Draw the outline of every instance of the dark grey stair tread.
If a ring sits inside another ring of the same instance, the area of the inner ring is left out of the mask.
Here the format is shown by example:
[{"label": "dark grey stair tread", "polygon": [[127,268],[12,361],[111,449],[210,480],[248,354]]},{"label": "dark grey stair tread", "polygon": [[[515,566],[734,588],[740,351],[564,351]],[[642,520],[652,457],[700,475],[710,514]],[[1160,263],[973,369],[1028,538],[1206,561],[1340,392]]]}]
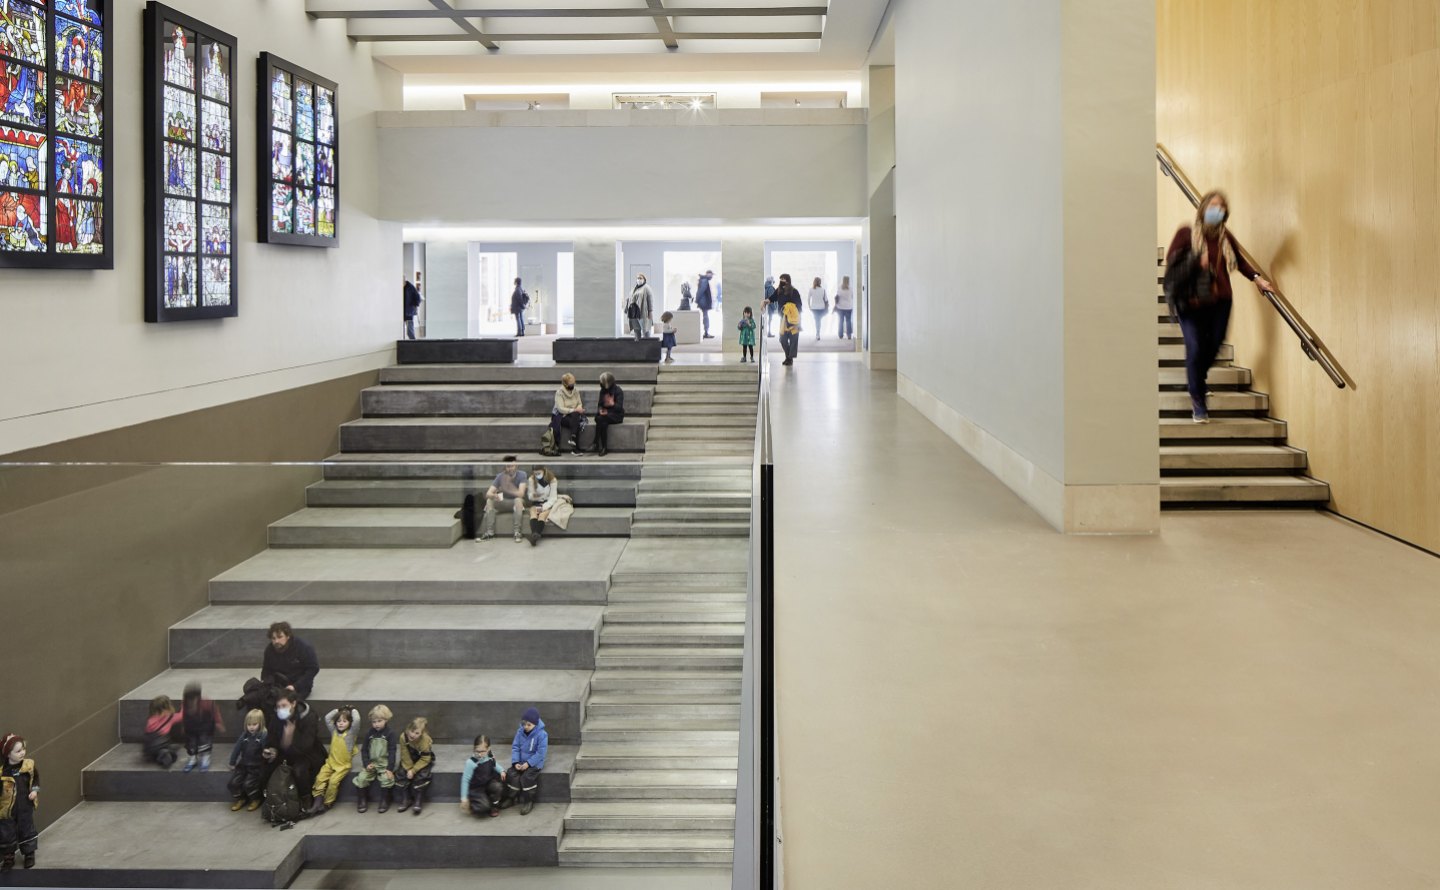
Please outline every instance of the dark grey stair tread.
[{"label": "dark grey stair tread", "polygon": [[572,373],[582,382],[597,381],[600,374],[608,371],[615,374],[618,382],[623,385],[655,383],[658,378],[658,368],[653,365],[618,363],[614,365],[533,363],[528,361],[511,365],[418,364],[386,367],[380,371],[381,384],[474,382],[481,383],[548,383],[554,388],[565,373]]},{"label": "dark grey stair tread", "polygon": [[253,813],[232,813],[225,803],[82,802],[45,831],[40,867],[26,873],[18,869],[6,878],[17,886],[118,887],[286,887],[308,858],[318,861],[343,861],[355,866],[392,864],[402,860],[412,867],[546,866],[555,864],[567,804],[537,804],[529,816],[482,820],[462,815],[456,806],[430,807],[422,816],[363,814],[341,807],[317,819],[298,822],[292,830],[278,832]]}]

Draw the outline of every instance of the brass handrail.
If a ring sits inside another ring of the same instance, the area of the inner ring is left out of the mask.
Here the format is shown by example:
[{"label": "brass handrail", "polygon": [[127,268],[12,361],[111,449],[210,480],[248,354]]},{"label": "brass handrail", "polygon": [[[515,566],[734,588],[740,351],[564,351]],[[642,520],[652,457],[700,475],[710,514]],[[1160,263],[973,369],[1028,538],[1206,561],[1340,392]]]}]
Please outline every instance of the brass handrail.
[{"label": "brass handrail", "polygon": [[[1309,359],[1318,363],[1338,388],[1346,388],[1348,378],[1334,356],[1281,292],[1273,288],[1262,288],[1261,292],[1298,338],[1302,349]],[[1198,208],[1201,197],[1200,193],[1163,144],[1156,143],[1156,156],[1162,172],[1174,182],[1193,206]],[[1266,279],[1271,278],[1255,259],[1236,239],[1235,244],[1241,256]]]}]

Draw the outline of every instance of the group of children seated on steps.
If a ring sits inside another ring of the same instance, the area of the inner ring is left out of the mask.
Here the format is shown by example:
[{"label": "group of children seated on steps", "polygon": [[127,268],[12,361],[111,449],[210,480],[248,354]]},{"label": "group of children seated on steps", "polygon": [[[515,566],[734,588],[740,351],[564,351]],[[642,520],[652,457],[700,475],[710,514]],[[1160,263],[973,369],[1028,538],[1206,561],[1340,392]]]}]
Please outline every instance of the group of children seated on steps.
[{"label": "group of children seated on steps", "polygon": [[[326,759],[314,780],[307,816],[319,816],[334,806],[358,754],[361,766],[351,781],[357,791],[357,812],[369,811],[371,785],[378,783],[383,793],[376,810],[388,812],[397,786],[405,793],[397,812],[420,815],[435,766],[435,752],[426,717],[412,718],[401,735],[389,726],[394,712],[382,703],[369,710],[369,730],[360,738],[360,711],[346,704],[329,712],[323,720],[331,735]],[[460,784],[460,806],[463,813],[498,817],[501,807],[518,803],[523,816],[532,810],[548,750],[548,734],[537,708],[525,709],[512,743],[511,767],[501,770],[491,752],[487,735],[476,736],[472,756],[466,760]],[[169,697],[161,695],[152,700],[143,743],[144,757],[168,769],[178,758],[176,737],[182,734],[189,758],[183,771],[209,771],[214,734],[225,730],[215,704],[202,696],[198,683],[187,685],[179,712]],[[245,714],[244,729],[231,749],[229,789],[233,811],[260,809],[269,774],[277,764],[264,756],[269,743],[264,710],[252,709]]]}]

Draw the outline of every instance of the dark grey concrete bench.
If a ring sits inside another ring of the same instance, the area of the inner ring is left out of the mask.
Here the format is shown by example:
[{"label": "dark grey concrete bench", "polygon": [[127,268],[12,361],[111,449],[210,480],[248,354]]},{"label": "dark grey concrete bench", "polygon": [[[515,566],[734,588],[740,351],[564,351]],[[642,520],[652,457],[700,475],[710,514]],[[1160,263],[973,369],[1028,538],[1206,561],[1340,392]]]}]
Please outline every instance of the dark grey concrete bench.
[{"label": "dark grey concrete bench", "polygon": [[[558,378],[555,384],[510,384],[392,385],[372,387],[362,392],[362,409],[365,417],[408,416],[505,416],[546,417],[553,408],[555,391],[558,387]],[[653,412],[654,386],[636,385],[624,388],[626,414],[632,416],[646,416]],[[598,400],[599,385],[584,380],[578,387],[587,410],[594,416]]]},{"label": "dark grey concrete bench", "polygon": [[658,363],[661,357],[660,340],[655,338],[637,340],[633,338],[562,338],[554,341],[552,349],[554,362],[595,363]]},{"label": "dark grey concrete bench", "polygon": [[397,340],[397,362],[402,365],[411,364],[513,364],[519,351],[516,339],[487,339],[455,339]]}]

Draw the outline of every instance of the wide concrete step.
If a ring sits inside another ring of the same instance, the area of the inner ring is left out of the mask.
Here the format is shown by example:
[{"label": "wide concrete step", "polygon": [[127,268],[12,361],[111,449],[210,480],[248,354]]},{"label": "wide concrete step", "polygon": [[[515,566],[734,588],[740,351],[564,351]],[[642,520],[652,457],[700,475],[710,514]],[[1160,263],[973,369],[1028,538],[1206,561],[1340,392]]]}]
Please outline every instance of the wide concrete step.
[{"label": "wide concrete step", "polygon": [[732,831],[734,826],[735,807],[728,803],[718,802],[668,801],[643,801],[598,802],[586,801],[573,802],[566,813],[566,833],[593,831]]},{"label": "wide concrete step", "polygon": [[[361,452],[335,454],[325,460],[323,471],[326,480],[412,479],[459,480],[467,484],[479,484],[482,489],[503,469],[503,453],[495,452],[369,453]],[[631,454],[612,454],[602,458],[593,455],[575,456],[565,452],[558,456],[545,459],[545,463],[564,481],[601,479],[635,481],[641,477],[642,465],[638,456]],[[536,452],[516,451],[526,468],[540,459]]]},{"label": "wide concrete step", "polygon": [[1171,418],[1166,417],[1159,420],[1159,434],[1161,441],[1178,440],[1282,440],[1286,437],[1286,422],[1270,418],[1212,418],[1209,423],[1196,423],[1189,417]]},{"label": "wide concrete step", "polygon": [[651,426],[648,441],[656,445],[668,442],[729,442],[749,444],[753,441],[755,435],[753,423],[734,426],[705,426],[688,425]]},{"label": "wide concrete step", "polygon": [[437,364],[397,365],[380,370],[380,383],[385,384],[547,384],[553,389],[559,386],[561,377],[566,373],[573,373],[580,384],[586,386],[598,380],[600,373],[612,372],[621,386],[654,384],[660,375],[655,365],[623,363],[613,365],[587,364],[527,364],[510,365],[481,365]]},{"label": "wide concrete step", "polygon": [[[488,450],[507,450],[531,454],[538,452],[541,437],[549,425],[549,409],[542,414],[525,418],[426,417],[422,418],[367,418],[342,424],[340,428],[340,447],[343,452],[446,452]],[[613,426],[609,434],[609,446],[613,452],[639,452],[645,449],[647,421],[638,419]],[[593,445],[595,429],[593,424],[582,433],[582,446]]]},{"label": "wide concrete step", "polygon": [[[348,702],[364,712],[377,701],[388,704],[400,724],[416,716],[427,716],[432,737],[443,743],[468,744],[481,731],[496,739],[512,737],[522,712],[533,705],[540,710],[554,744],[570,744],[578,742],[591,671],[529,670],[415,669],[406,668],[346,669],[325,668],[325,652],[319,651],[320,668],[310,704],[319,715]],[[247,679],[258,674],[260,655],[257,651],[255,666],[244,668],[206,669],[184,668],[165,671],[121,697],[119,707],[121,741],[140,742],[151,699],[163,694],[179,702],[187,682],[200,682],[206,695],[220,703],[227,727],[216,738],[232,740],[237,736],[238,716],[229,705],[239,696]]]},{"label": "wide concrete step", "polygon": [[578,770],[572,782],[571,793],[573,800],[623,800],[656,799],[710,800],[734,801],[737,777],[736,771],[720,770],[655,770]]},{"label": "wide concrete step", "polygon": [[560,844],[559,865],[570,867],[670,867],[685,866],[708,867],[729,867],[733,859],[733,837],[731,831],[694,832],[616,831],[577,831],[566,833]]},{"label": "wide concrete step", "polygon": [[[230,775],[228,764],[232,746],[216,745],[211,771],[183,773],[179,764],[166,771],[144,758],[141,744],[122,744],[116,746],[85,768],[82,774],[82,794],[87,801],[219,802],[229,800],[227,785]],[[436,744],[433,780],[427,799],[432,802],[457,802],[460,798],[460,783],[466,762],[473,752],[473,745],[467,744]],[[579,747],[575,745],[551,745],[548,749],[543,781],[538,802],[565,803],[571,799],[570,782],[576,770]],[[502,769],[508,768],[511,759],[510,734],[502,739],[492,736],[493,752]],[[355,791],[347,784],[340,794],[340,802],[350,806],[355,801]],[[706,762],[717,762],[723,758],[697,758]]]},{"label": "wide concrete step", "polygon": [[[453,510],[462,504],[466,495],[472,493],[482,496],[493,476],[486,479],[465,480],[455,479],[349,479],[327,480],[309,486],[306,491],[307,505],[313,507],[431,507],[450,506]],[[573,499],[577,507],[633,507],[636,502],[636,482],[627,480],[585,479],[567,479],[562,482],[563,491]]]},{"label": "wide concrete step", "polygon": [[[1183,363],[1185,359],[1185,348],[1183,344],[1158,344],[1159,361],[1170,363]],[[1234,350],[1232,345],[1222,343],[1216,361],[1225,362],[1234,361]]]},{"label": "wide concrete step", "polygon": [[270,525],[268,539],[272,548],[449,548],[460,537],[461,528],[452,508],[305,508]]},{"label": "wide concrete step", "polygon": [[596,655],[596,669],[639,669],[648,670],[669,668],[730,670],[741,667],[743,658],[743,648],[739,646],[692,647],[688,646],[652,646],[628,644],[602,644]]},{"label": "wide concrete step", "polygon": [[1178,341],[1183,339],[1183,335],[1178,324],[1167,317],[1167,320],[1157,322],[1157,340],[1163,340]]},{"label": "wide concrete step", "polygon": [[[732,571],[639,571],[634,564],[622,561],[613,571],[611,577],[612,584],[617,587],[655,589],[661,588],[710,590],[715,588],[744,589],[748,582],[748,573],[742,570]],[[742,567],[749,555],[737,546],[737,565]],[[664,552],[664,545],[651,545],[657,554]],[[626,553],[639,549],[632,545]]]},{"label": "wide concrete step", "polygon": [[1329,503],[1330,495],[1328,484],[1312,478],[1301,476],[1186,476],[1182,477],[1162,477],[1161,482],[1161,504],[1256,504],[1289,505],[1299,504],[1321,506]]},{"label": "wide concrete step", "polygon": [[630,624],[607,624],[601,629],[601,644],[623,646],[640,645],[666,647],[678,645],[685,646],[716,646],[739,645],[743,642],[744,628],[743,623],[727,624],[693,623],[689,624],[640,623]]},{"label": "wide concrete step", "polygon": [[[539,803],[528,816],[481,820],[461,813],[456,805],[428,807],[422,816],[354,812],[354,807],[339,807],[320,818],[303,820],[286,831],[264,823],[256,813],[232,813],[222,798],[205,802],[82,802],[45,830],[37,869],[7,873],[6,882],[15,886],[82,887],[248,888],[289,886],[306,863],[390,866],[402,861],[409,868],[474,868],[500,865],[542,867],[558,865],[558,849],[568,803]],[[170,776],[179,782],[195,776]]]},{"label": "wide concrete step", "polygon": [[751,468],[747,465],[740,465],[703,460],[698,460],[686,463],[667,463],[641,462],[641,482],[649,483],[654,482],[677,481],[692,482],[704,479],[714,479],[723,484],[733,484],[739,479],[750,480]]},{"label": "wide concrete step", "polygon": [[592,703],[586,707],[591,719],[613,718],[640,721],[673,721],[694,720],[707,721],[707,726],[712,728],[733,727],[739,730],[739,703],[737,694],[735,703],[717,704],[691,704],[675,701],[662,701],[655,703],[611,702]]},{"label": "wide concrete step", "polygon": [[650,426],[652,434],[662,430],[679,429],[710,429],[745,430],[753,433],[756,423],[755,416],[723,414],[672,414],[668,412],[650,417]]},{"label": "wide concrete step", "polygon": [[[344,606],[286,604],[285,617],[322,656],[326,668],[430,667],[447,668],[583,670],[593,668],[604,608],[583,606],[409,605],[348,604]],[[269,617],[251,605],[212,605],[169,628],[169,663],[174,667],[255,667],[267,644]]]},{"label": "wide concrete step", "polygon": [[[1250,369],[1234,367],[1216,366],[1211,368],[1207,376],[1207,385],[1211,387],[1249,387],[1253,381]],[[1159,367],[1158,372],[1159,385],[1163,387],[1183,387],[1187,385],[1186,372],[1183,367]]]},{"label": "wide concrete step", "polygon": [[[1269,409],[1269,398],[1265,394],[1248,391],[1219,390],[1213,392],[1207,398],[1207,404],[1211,414],[1238,413],[1266,413]],[[1192,404],[1187,391],[1164,391],[1159,394],[1161,411],[1188,414],[1192,411]]]},{"label": "wide concrete step", "polygon": [[675,771],[698,770],[737,770],[738,758],[734,753],[726,754],[690,748],[649,746],[633,750],[636,746],[617,744],[607,746],[613,753],[603,754],[593,750],[602,746],[594,744],[586,744],[586,753],[579,763],[579,768],[589,771],[607,770],[637,771],[648,769]]},{"label": "wide concrete step", "polygon": [[727,590],[685,590],[679,591],[668,589],[612,589],[609,596],[609,602],[612,607],[619,605],[644,605],[648,607],[690,604],[710,604],[744,610],[747,599],[747,591],[743,589],[737,591]]},{"label": "wide concrete step", "polygon": [[632,524],[630,533],[632,538],[673,537],[748,537],[750,530],[749,523],[719,522],[706,522],[640,521]]},{"label": "wide concrete step", "polygon": [[651,506],[637,507],[633,512],[633,520],[637,522],[724,522],[748,524],[751,514],[751,508],[748,503],[740,506]]},{"label": "wide concrete step", "polygon": [[655,412],[693,414],[716,412],[739,413],[754,415],[757,411],[757,398],[754,392],[748,391],[744,393],[705,393],[692,397],[686,397],[674,392],[654,396],[653,403]]},{"label": "wide concrete step", "polygon": [[693,478],[678,477],[643,479],[637,484],[636,493],[641,496],[680,495],[720,496],[731,497],[740,496],[749,499],[752,492],[752,480],[748,468],[733,469],[728,477],[716,476]]},{"label": "wide concrete step", "polygon": [[1162,471],[1272,471],[1302,470],[1308,465],[1306,452],[1287,446],[1265,445],[1201,445],[1160,446],[1160,466]]},{"label": "wide concrete step", "polygon": [[[556,385],[451,384],[418,386],[384,385],[362,391],[362,413],[366,417],[466,416],[471,417],[547,417],[553,409]],[[641,386],[625,387],[624,387],[626,416],[642,417],[652,413],[653,388]],[[582,385],[578,387],[587,410],[594,416],[598,403],[598,386]]]},{"label": "wide concrete step", "polygon": [[579,605],[606,604],[610,570],[630,542],[615,538],[573,538],[546,553],[543,574],[535,570],[537,550],[503,537],[487,543],[459,546],[444,550],[364,549],[284,549],[264,551],[210,580],[209,595],[212,603],[263,606],[315,603],[328,604],[377,603],[419,605],[430,603],[473,604]]}]

